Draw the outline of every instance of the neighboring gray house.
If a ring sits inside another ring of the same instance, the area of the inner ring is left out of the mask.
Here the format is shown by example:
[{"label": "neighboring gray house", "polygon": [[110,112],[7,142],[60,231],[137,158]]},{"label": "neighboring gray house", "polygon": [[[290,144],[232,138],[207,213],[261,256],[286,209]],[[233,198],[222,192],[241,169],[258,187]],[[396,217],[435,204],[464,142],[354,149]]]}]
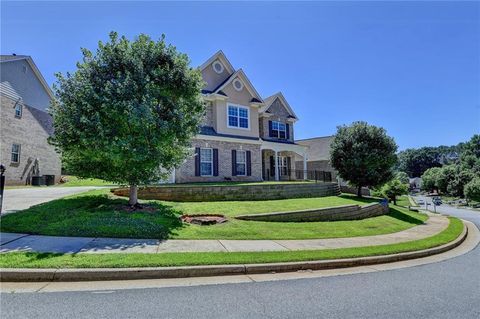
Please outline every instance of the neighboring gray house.
[{"label": "neighboring gray house", "polygon": [[[330,157],[331,143],[333,142],[334,136],[326,136],[324,137],[319,137],[300,140],[295,141],[299,144],[307,147],[307,169],[314,171],[325,172],[330,175],[332,180],[336,180],[341,187],[342,192],[356,194],[357,192],[356,188],[351,186],[345,181],[340,178],[331,164]],[[362,194],[366,196],[370,196],[370,190],[367,188],[362,188]],[[297,161],[297,167],[303,164],[301,163],[303,162]]]},{"label": "neighboring gray house", "polygon": [[416,177],[412,178],[409,178],[409,183],[410,189],[420,191],[422,187],[422,178],[420,177]]},{"label": "neighboring gray house", "polygon": [[[222,51],[219,51],[199,67],[206,84],[201,93],[207,105],[207,112],[199,133],[192,141],[194,155],[173,172],[169,182],[180,182],[223,181],[227,180],[238,181],[250,181],[296,179],[307,177],[295,171],[295,157],[306,158],[306,147],[294,142],[294,123],[299,120],[281,92],[277,93],[264,99],[258,93],[242,69],[235,70]],[[306,170],[306,160],[303,164]]]},{"label": "neighboring gray house", "polygon": [[[307,147],[307,170],[315,171],[322,171],[331,173],[332,180],[335,180],[337,178],[337,174],[331,164],[330,159],[330,146],[333,140],[334,136],[326,136],[324,137],[319,137],[300,140],[295,141],[299,144]],[[297,162],[297,167],[303,164],[301,162]]]},{"label": "neighboring gray house", "polygon": [[2,55],[0,59],[0,75],[1,79],[0,90],[1,95],[0,112],[1,123],[0,130],[0,161],[6,168],[6,185],[23,185],[30,184],[32,176],[41,175],[54,175],[56,183],[60,178],[61,170],[60,155],[54,151],[54,147],[47,143],[47,138],[53,133],[52,120],[50,116],[46,111],[54,95],[30,56],[10,55]]}]

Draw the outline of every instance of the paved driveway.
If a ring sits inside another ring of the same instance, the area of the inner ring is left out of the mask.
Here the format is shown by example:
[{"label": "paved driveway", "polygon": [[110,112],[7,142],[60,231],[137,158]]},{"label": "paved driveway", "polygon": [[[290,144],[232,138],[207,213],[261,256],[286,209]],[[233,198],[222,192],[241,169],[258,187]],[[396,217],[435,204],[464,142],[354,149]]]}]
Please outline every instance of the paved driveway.
[{"label": "paved driveway", "polygon": [[20,210],[26,209],[34,205],[50,201],[56,199],[75,194],[95,189],[99,189],[101,187],[89,187],[46,187],[32,188],[12,189],[8,189],[4,191],[3,212],[1,213],[9,213]]}]

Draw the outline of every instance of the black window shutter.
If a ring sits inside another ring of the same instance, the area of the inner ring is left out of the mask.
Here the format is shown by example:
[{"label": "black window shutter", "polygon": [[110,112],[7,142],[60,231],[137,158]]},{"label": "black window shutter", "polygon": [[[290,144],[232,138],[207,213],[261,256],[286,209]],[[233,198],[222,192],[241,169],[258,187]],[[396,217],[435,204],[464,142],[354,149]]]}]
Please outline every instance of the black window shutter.
[{"label": "black window shutter", "polygon": [[219,175],[218,164],[218,149],[213,149],[213,176],[217,176]]},{"label": "black window shutter", "polygon": [[274,156],[270,156],[270,174],[271,176],[275,176],[275,169],[274,160]]},{"label": "black window shutter", "polygon": [[247,172],[247,176],[251,176],[251,151],[247,151],[246,154],[246,160]]},{"label": "black window shutter", "polygon": [[269,135],[267,136],[272,137],[272,121],[268,121],[269,127]]},{"label": "black window shutter", "polygon": [[237,175],[236,168],[236,150],[232,150],[232,176],[236,176]]},{"label": "black window shutter", "polygon": [[195,149],[195,176],[200,176],[200,149],[201,148],[197,147]]},{"label": "black window shutter", "polygon": [[287,122],[286,124],[286,139],[289,140],[290,140],[290,126]]}]

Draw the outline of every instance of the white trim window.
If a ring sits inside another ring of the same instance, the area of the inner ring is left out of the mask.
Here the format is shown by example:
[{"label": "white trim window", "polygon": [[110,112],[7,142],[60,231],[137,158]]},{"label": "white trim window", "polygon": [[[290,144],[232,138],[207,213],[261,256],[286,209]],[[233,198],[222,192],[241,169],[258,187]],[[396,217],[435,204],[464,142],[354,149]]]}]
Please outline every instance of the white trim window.
[{"label": "white trim window", "polygon": [[201,148],[200,151],[200,175],[203,176],[213,176],[213,149],[211,148]]},{"label": "white trim window", "polygon": [[21,145],[19,144],[12,144],[11,157],[11,162],[14,163],[19,163],[20,161],[20,157]]},{"label": "white trim window", "polygon": [[236,153],[236,175],[239,176],[246,176],[247,174],[246,155],[246,151],[242,150],[237,150]]},{"label": "white trim window", "polygon": [[227,127],[232,128],[245,129],[249,130],[249,110],[248,108],[230,104],[228,104],[227,109]]},{"label": "white trim window", "polygon": [[22,117],[23,109],[23,105],[20,103],[16,103],[15,108],[15,116],[16,118],[20,118]]},{"label": "white trim window", "polygon": [[272,137],[274,137],[280,139],[285,139],[287,138],[286,129],[286,124],[278,121],[272,121]]}]

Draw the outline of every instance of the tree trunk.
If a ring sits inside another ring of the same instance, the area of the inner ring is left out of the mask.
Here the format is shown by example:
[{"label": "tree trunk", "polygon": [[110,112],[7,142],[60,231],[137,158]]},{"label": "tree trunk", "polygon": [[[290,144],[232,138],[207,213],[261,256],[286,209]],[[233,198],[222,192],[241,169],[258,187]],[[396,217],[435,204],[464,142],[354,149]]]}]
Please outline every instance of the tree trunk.
[{"label": "tree trunk", "polygon": [[394,194],[393,199],[394,205],[397,205],[396,201],[396,197]]},{"label": "tree trunk", "polygon": [[361,193],[362,186],[358,186],[357,191],[357,195],[358,197],[362,197],[362,191]]},{"label": "tree trunk", "polygon": [[130,185],[129,190],[129,205],[133,207],[133,206],[137,206],[138,202],[138,186],[136,185]]}]

